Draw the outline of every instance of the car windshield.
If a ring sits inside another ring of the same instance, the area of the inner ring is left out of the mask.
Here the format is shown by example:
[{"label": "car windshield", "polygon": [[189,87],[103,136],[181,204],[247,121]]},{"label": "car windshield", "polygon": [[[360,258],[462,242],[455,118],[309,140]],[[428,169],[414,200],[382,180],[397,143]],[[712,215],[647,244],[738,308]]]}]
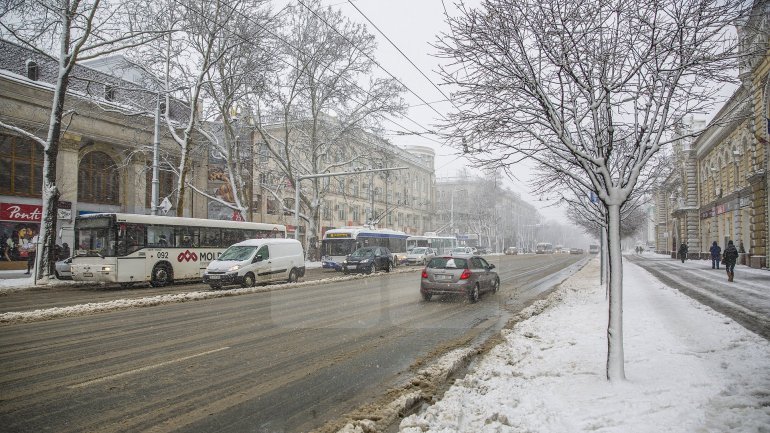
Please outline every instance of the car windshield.
[{"label": "car windshield", "polygon": [[250,259],[257,247],[255,246],[232,246],[224,251],[216,260],[223,261],[242,261]]},{"label": "car windshield", "polygon": [[369,257],[374,255],[374,250],[370,249],[358,249],[351,254],[351,258],[356,258]]},{"label": "car windshield", "polygon": [[468,263],[466,259],[458,258],[450,258],[443,257],[439,258],[435,258],[430,261],[427,268],[438,269],[463,269],[467,268]]},{"label": "car windshield", "polygon": [[427,250],[427,248],[421,247],[417,247],[419,248],[415,248],[410,252],[413,254],[425,254]]}]

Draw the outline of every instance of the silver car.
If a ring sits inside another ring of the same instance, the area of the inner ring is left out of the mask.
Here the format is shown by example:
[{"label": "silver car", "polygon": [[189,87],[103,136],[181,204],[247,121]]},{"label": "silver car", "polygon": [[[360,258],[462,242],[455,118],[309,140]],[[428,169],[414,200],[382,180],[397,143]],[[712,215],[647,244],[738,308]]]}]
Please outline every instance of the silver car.
[{"label": "silver car", "polygon": [[450,251],[449,255],[455,257],[468,257],[474,255],[474,250],[470,247],[455,247]]},{"label": "silver car", "polygon": [[477,256],[470,256],[466,257],[436,257],[430,260],[422,272],[421,278],[420,291],[424,300],[429,301],[433,295],[466,295],[471,302],[477,302],[483,292],[497,292],[500,285],[500,280],[494,266],[481,257]]},{"label": "silver car", "polygon": [[432,248],[424,247],[415,247],[407,254],[406,259],[406,265],[426,265],[429,260],[435,256],[434,250]]}]

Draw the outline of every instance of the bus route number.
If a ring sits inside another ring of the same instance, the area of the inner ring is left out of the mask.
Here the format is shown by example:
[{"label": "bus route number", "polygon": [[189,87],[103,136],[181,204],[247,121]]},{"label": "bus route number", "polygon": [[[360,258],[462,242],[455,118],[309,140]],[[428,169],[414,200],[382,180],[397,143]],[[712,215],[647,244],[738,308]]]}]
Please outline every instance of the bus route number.
[{"label": "bus route number", "polygon": [[168,252],[158,252],[157,254],[157,258],[162,259],[160,258],[167,259],[168,257]]}]

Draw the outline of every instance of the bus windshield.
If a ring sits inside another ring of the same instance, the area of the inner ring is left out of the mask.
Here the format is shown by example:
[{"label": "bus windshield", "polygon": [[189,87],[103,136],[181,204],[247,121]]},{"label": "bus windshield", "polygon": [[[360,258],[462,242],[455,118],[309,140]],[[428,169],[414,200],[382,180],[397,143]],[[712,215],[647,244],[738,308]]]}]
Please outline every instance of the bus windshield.
[{"label": "bus windshield", "polygon": [[79,221],[75,229],[75,242],[76,246],[75,255],[82,256],[92,256],[111,257],[116,255],[116,230],[111,218],[107,217],[83,219]]},{"label": "bus windshield", "polygon": [[255,246],[232,246],[224,251],[216,260],[223,261],[242,261],[250,259],[257,247]]},{"label": "bus windshield", "polygon": [[355,250],[355,239],[324,239],[322,242],[322,255],[329,256],[345,256],[349,254]]}]

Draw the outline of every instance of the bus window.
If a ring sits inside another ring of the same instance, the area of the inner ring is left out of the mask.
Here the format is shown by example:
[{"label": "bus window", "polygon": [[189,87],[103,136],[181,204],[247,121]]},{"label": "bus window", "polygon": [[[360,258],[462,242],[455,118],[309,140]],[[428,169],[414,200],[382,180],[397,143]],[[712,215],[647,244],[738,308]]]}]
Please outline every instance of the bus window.
[{"label": "bus window", "polygon": [[175,227],[175,237],[177,245],[183,248],[196,247],[200,246],[199,237],[199,228],[194,227],[177,226],[179,227]]},{"label": "bus window", "polygon": [[205,247],[220,247],[221,241],[221,233],[219,228],[200,228],[199,234],[200,238],[200,246]]},{"label": "bus window", "polygon": [[158,247],[170,247],[174,246],[175,239],[173,235],[173,227],[156,225],[149,225],[147,228],[147,238],[149,246]]}]

